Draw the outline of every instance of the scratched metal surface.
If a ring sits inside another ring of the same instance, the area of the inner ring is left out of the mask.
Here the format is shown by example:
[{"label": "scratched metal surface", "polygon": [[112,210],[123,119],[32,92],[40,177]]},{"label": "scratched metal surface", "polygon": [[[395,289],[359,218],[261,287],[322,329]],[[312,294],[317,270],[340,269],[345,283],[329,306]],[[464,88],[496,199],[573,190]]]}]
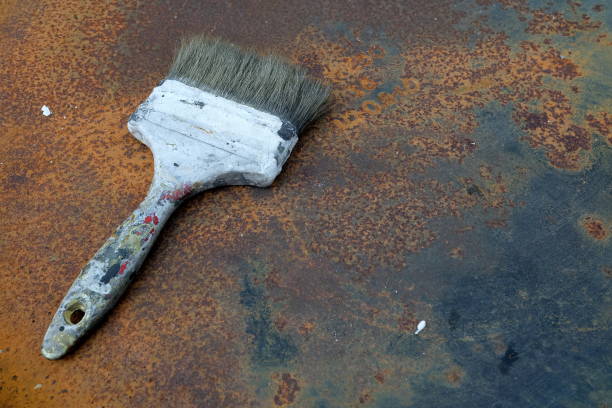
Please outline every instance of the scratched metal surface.
[{"label": "scratched metal surface", "polygon": [[[612,214],[610,5],[603,1],[552,1],[524,0],[272,2],[128,1],[30,1],[4,0],[0,5],[0,407],[380,407],[608,407],[612,402],[609,342]],[[302,139],[280,178],[271,189],[231,188],[209,192],[187,202],[170,222],[136,282],[105,323],[73,355],[54,363],[41,357],[38,350],[50,317],[81,267],[145,194],[152,172],[151,153],[127,133],[126,118],[165,74],[178,37],[203,31],[287,56],[333,84],[337,106]],[[417,337],[413,333],[420,319],[428,325]],[[51,107],[51,117],[41,115],[42,104]]]}]

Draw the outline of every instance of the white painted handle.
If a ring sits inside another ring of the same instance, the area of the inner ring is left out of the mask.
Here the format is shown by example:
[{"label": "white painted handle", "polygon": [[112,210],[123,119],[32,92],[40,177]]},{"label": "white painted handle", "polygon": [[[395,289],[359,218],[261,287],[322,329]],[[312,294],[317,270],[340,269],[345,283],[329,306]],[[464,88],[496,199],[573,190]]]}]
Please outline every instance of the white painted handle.
[{"label": "white painted handle", "polygon": [[48,329],[43,342],[42,354],[49,359],[59,359],[109,312],[124,292],[140,267],[167,220],[183,199],[193,191],[190,186],[167,189],[154,182],[147,196],[136,210],[123,222],[83,269],[70,288],[57,311]]}]

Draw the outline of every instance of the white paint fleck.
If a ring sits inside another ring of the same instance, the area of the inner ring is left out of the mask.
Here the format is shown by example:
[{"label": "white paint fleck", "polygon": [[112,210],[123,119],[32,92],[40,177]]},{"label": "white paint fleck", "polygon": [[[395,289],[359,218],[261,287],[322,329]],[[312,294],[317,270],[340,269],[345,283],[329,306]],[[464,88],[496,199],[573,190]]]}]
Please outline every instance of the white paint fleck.
[{"label": "white paint fleck", "polygon": [[36,390],[40,389],[41,387],[42,389],[42,384],[38,383],[40,384],[36,384],[33,388]]},{"label": "white paint fleck", "polygon": [[417,326],[417,329],[414,334],[417,335],[426,327],[426,322],[427,321],[423,320],[419,322]]},{"label": "white paint fleck", "polygon": [[47,105],[43,105],[41,108],[42,114],[45,116],[49,116],[53,113]]}]

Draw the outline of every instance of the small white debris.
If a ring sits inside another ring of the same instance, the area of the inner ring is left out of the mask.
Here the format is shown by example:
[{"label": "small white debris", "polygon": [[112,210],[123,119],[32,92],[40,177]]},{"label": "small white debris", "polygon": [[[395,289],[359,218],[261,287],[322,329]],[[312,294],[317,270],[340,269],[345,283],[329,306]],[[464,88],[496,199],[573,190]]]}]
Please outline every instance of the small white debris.
[{"label": "small white debris", "polygon": [[426,327],[426,322],[427,321],[423,320],[419,322],[417,326],[417,329],[414,334],[417,335]]},{"label": "small white debris", "polygon": [[33,388],[35,389],[33,390],[37,390],[41,388],[42,388],[42,384],[36,384]]},{"label": "small white debris", "polygon": [[53,113],[47,105],[43,105],[41,108],[42,114],[45,116],[49,116]]},{"label": "small white debris", "polygon": [[[5,350],[4,349],[0,349],[0,354],[4,352]],[[0,164],[2,164],[1,162]]]}]

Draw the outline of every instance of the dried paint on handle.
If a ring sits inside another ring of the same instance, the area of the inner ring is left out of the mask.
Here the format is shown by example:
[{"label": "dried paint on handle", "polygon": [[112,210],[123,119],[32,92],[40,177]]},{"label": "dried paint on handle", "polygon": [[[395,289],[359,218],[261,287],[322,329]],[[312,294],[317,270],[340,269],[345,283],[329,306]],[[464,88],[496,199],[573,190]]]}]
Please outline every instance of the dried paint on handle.
[{"label": "dried paint on handle", "polygon": [[43,340],[42,353],[46,358],[55,359],[62,357],[111,309],[126,289],[145,258],[166,221],[180,202],[192,192],[193,188],[189,185],[170,188],[154,184],[148,195],[138,208],[123,222],[83,269],[65,296],[52,321]]},{"label": "dried paint on handle", "polygon": [[153,183],[147,197],[136,211],[119,227],[82,271],[69,290],[54,317],[43,341],[42,354],[49,359],[59,359],[100,320],[115,304],[140,266],[167,219],[183,198],[210,188],[231,185],[249,185],[263,187],[269,186],[280,172],[298,138],[296,127],[280,118],[182,83],[175,80],[166,80],[156,88],[131,117],[128,123],[129,131],[152,150],[155,170]]}]

